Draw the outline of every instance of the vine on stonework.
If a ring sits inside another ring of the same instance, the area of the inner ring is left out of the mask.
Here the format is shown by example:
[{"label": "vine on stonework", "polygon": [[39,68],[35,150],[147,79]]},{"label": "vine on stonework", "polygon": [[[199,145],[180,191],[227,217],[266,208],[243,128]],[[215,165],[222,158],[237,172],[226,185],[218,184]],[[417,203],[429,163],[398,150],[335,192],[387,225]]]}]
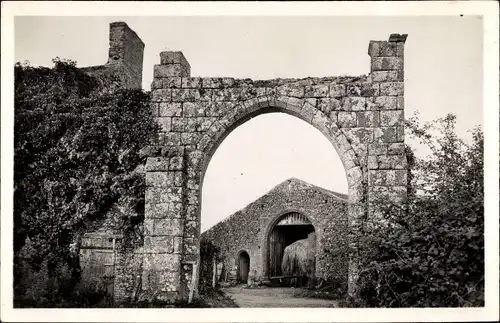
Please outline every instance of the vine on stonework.
[{"label": "vine on stonework", "polygon": [[79,273],[78,255],[75,251],[75,239],[108,213],[114,205],[119,205],[123,212],[124,231],[129,233],[139,226],[144,214],[145,182],[141,169],[146,157],[141,151],[155,135],[157,127],[149,108],[149,94],[141,90],[118,90],[112,93],[103,90],[102,86],[114,80],[111,76],[98,78],[87,74],[76,66],[76,62],[55,58],[53,68],[37,67],[19,63],[15,65],[14,186],[14,240],[15,266],[22,266],[27,270],[22,274],[15,274],[15,295],[17,300],[40,298],[55,299],[60,290],[56,288],[41,288],[40,292],[31,290],[25,276],[46,267],[46,281],[54,281],[63,276],[59,268],[71,273],[68,279],[60,279],[59,286],[66,286],[72,281],[78,281]]}]

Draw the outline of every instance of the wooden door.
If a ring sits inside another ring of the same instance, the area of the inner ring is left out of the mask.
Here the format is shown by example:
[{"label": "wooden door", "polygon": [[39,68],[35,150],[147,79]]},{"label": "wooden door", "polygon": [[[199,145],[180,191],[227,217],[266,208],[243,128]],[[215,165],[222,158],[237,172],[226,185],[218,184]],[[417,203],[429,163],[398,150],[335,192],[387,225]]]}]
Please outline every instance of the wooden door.
[{"label": "wooden door", "polygon": [[269,239],[269,273],[270,277],[281,276],[282,271],[281,268],[281,264],[285,247],[286,247],[285,242],[285,236],[283,232],[276,228],[272,230]]}]

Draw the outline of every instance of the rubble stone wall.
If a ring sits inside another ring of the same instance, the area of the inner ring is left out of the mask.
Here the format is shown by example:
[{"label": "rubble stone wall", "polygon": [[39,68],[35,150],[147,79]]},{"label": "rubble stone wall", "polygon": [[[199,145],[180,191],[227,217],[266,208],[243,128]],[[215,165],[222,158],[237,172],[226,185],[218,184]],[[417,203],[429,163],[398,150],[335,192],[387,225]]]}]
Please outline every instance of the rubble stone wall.
[{"label": "rubble stone wall", "polygon": [[268,261],[269,247],[268,242],[269,234],[276,222],[284,215],[291,212],[297,212],[306,216],[313,224],[317,239],[315,255],[316,272],[314,277],[326,280],[335,280],[344,282],[347,287],[348,259],[346,250],[348,229],[347,214],[347,201],[346,196],[336,194],[295,179],[289,179],[255,201],[205,232],[201,234],[202,239],[218,247],[228,280],[234,280],[238,256],[241,251],[245,250],[250,256],[250,273],[256,281],[268,280]]}]

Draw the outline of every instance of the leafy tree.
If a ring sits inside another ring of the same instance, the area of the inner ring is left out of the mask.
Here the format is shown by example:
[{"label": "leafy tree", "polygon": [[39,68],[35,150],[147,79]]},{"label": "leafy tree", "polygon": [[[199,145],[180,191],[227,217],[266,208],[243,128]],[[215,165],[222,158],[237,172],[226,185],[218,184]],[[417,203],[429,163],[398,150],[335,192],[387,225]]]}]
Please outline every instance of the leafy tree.
[{"label": "leafy tree", "polygon": [[378,227],[366,233],[361,242],[361,259],[364,259],[363,270],[360,276],[361,296],[367,306],[410,307],[484,306],[484,237],[483,144],[484,138],[481,129],[477,128],[472,131],[472,144],[467,143],[456,136],[455,129],[456,116],[449,115],[432,123],[421,125],[415,117],[406,122],[412,136],[431,151],[428,158],[416,158],[410,151],[410,193],[408,197],[408,209],[401,213],[395,206],[378,205],[389,225]]},{"label": "leafy tree", "polygon": [[[149,95],[141,90],[106,90],[118,81],[111,76],[92,76],[77,68],[75,62],[57,59],[53,68],[37,67],[19,63],[15,65],[14,204],[14,237],[15,267],[24,261],[35,271],[45,266],[49,277],[58,276],[57,268],[67,265],[76,281],[79,273],[78,257],[76,253],[79,234],[91,227],[94,222],[104,217],[113,205],[118,204],[124,209],[125,222],[132,223],[141,221],[144,211],[144,177],[140,170],[146,156],[140,152],[149,142],[156,131],[156,125],[149,108]],[[15,273],[15,283],[17,294],[22,295],[22,276]],[[28,251],[20,252],[24,246]]]}]

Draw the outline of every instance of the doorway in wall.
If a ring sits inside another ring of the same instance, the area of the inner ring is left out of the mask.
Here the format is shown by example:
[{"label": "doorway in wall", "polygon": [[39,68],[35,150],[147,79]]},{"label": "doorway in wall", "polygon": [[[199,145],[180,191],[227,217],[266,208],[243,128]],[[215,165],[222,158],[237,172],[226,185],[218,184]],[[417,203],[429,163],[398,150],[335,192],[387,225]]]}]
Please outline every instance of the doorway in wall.
[{"label": "doorway in wall", "polygon": [[248,278],[249,271],[250,265],[250,258],[247,252],[243,251],[239,253],[238,260],[238,282],[245,283],[247,282]]},{"label": "doorway in wall", "polygon": [[315,230],[311,222],[305,215],[295,212],[291,212],[282,216],[274,225],[269,234],[268,243],[269,243],[268,254],[268,274],[270,279],[288,276],[311,276],[314,274],[315,260]]}]

